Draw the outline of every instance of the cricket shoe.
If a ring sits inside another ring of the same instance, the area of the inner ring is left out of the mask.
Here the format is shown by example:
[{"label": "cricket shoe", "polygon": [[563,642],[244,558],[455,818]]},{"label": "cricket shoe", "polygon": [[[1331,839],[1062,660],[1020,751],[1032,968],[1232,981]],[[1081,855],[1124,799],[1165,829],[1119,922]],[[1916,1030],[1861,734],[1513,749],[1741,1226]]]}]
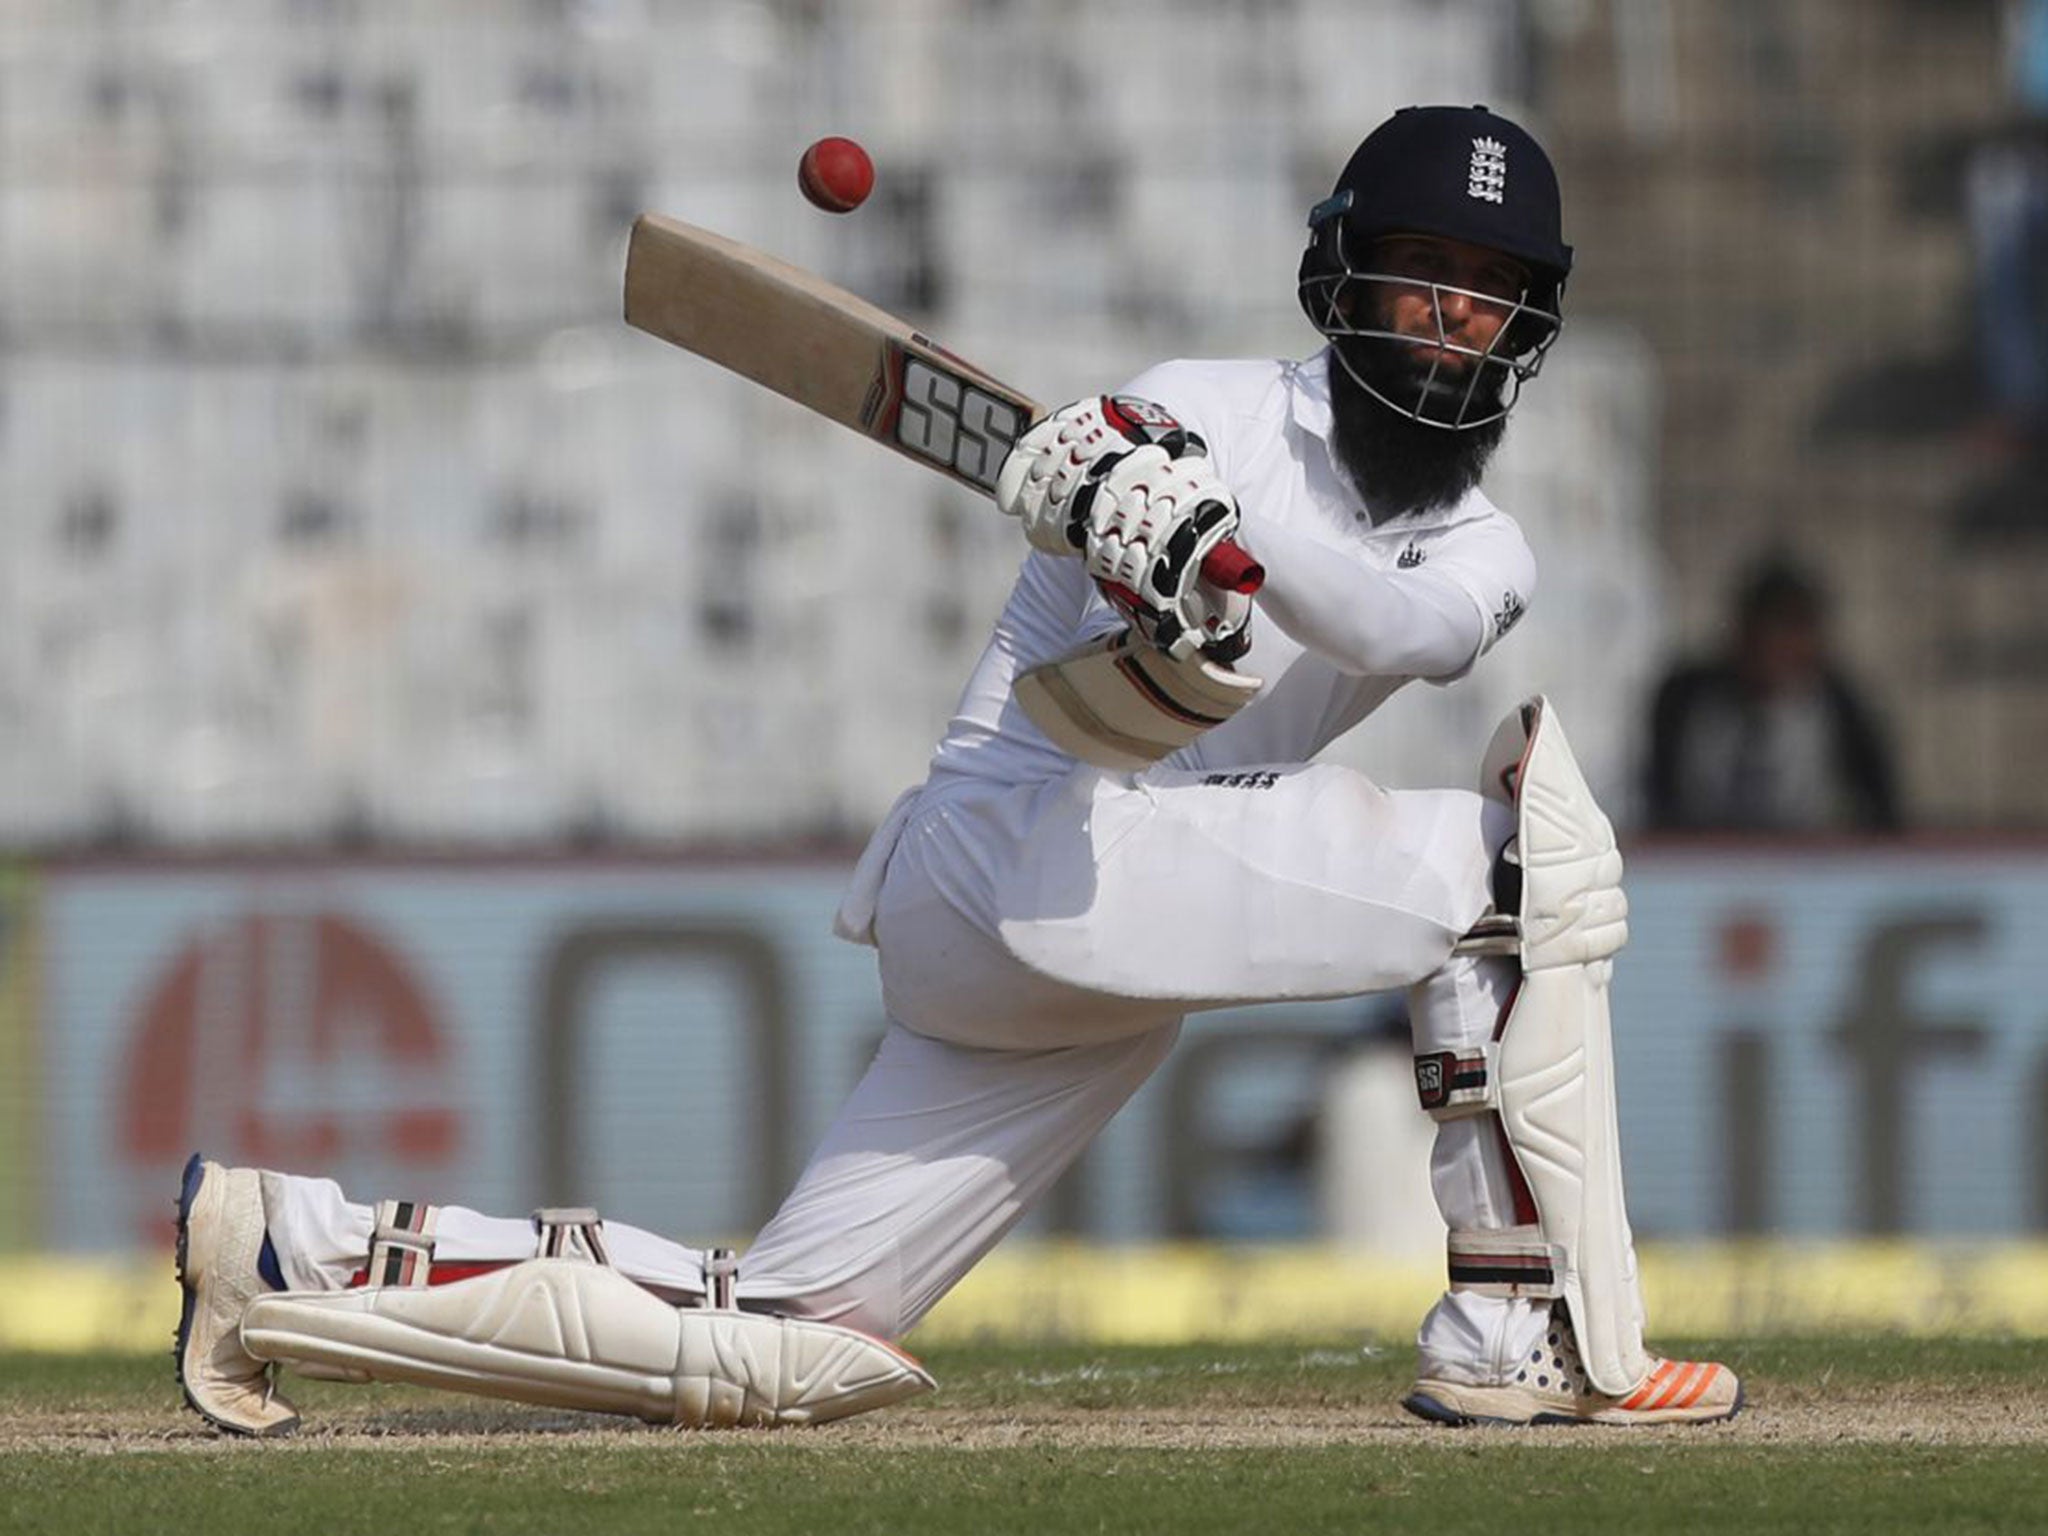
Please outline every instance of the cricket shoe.
[{"label": "cricket shoe", "polygon": [[1733,1418],[1744,1406],[1744,1393],[1737,1375],[1719,1363],[1675,1361],[1652,1356],[1650,1370],[1632,1392],[1618,1397],[1598,1392],[1587,1378],[1567,1312],[1561,1304],[1553,1307],[1549,1331],[1506,1383],[1479,1386],[1428,1379],[1419,1380],[1402,1406],[1427,1421],[1454,1426],[1583,1424],[1634,1425],[1713,1423]]},{"label": "cricket shoe", "polygon": [[238,1435],[275,1436],[290,1433],[300,1422],[294,1407],[274,1390],[272,1368],[243,1349],[239,1329],[244,1311],[253,1299],[283,1287],[266,1279],[262,1269],[267,1236],[259,1173],[252,1169],[227,1169],[194,1153],[185,1167],[178,1203],[176,1263],[184,1300],[173,1353],[186,1403],[215,1428]]}]

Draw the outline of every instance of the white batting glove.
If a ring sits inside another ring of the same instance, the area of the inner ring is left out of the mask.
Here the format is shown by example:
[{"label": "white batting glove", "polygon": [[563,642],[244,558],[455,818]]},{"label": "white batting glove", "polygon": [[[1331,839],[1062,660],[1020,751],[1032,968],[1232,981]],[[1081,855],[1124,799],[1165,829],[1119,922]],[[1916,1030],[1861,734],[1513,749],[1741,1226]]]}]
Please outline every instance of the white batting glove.
[{"label": "white batting glove", "polygon": [[1171,457],[1163,447],[1150,445],[1131,450],[1103,475],[1089,505],[1084,554],[1088,570],[1109,599],[1127,615],[1146,639],[1179,660],[1199,650],[1226,656],[1242,650],[1241,638],[1251,617],[1251,600],[1246,594],[1220,589],[1200,579],[1203,559],[1236,531],[1240,516],[1235,499],[1205,457]]},{"label": "white batting glove", "polygon": [[1089,508],[1101,479],[1126,455],[1142,445],[1155,444],[1172,457],[1206,453],[1205,443],[1158,405],[1134,398],[1097,396],[1068,404],[1033,426],[1018,439],[999,470],[994,493],[999,510],[1020,520],[1032,546],[1051,554],[1078,555],[1086,545]]}]

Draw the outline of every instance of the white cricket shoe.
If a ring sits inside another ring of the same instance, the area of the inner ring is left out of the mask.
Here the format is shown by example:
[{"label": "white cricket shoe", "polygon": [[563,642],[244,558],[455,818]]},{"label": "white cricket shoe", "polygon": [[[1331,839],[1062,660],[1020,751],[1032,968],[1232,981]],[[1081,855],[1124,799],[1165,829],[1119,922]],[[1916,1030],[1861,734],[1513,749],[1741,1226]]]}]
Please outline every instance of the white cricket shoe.
[{"label": "white cricket shoe", "polygon": [[274,1436],[290,1433],[299,1424],[299,1414],[272,1386],[272,1368],[244,1350],[239,1334],[243,1313],[252,1300],[274,1290],[259,1271],[259,1258],[267,1233],[258,1171],[225,1168],[194,1153],[184,1169],[178,1205],[176,1260],[184,1300],[173,1352],[186,1403],[212,1426],[237,1435]]},{"label": "white cricket shoe", "polygon": [[1567,1311],[1562,1304],[1554,1304],[1548,1333],[1506,1383],[1480,1386],[1429,1379],[1419,1380],[1402,1405],[1410,1412],[1432,1422],[1454,1426],[1584,1424],[1635,1425],[1712,1423],[1733,1418],[1744,1406],[1743,1388],[1735,1373],[1719,1363],[1676,1361],[1653,1356],[1650,1370],[1631,1393],[1618,1397],[1596,1391],[1586,1376]]}]

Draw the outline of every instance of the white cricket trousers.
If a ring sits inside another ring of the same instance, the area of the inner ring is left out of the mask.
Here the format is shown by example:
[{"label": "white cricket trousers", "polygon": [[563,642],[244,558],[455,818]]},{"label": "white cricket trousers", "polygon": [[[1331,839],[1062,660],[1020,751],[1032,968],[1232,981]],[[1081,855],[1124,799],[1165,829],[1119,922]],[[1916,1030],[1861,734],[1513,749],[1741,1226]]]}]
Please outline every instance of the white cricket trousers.
[{"label": "white cricket trousers", "polygon": [[[1491,859],[1513,828],[1509,811],[1466,792],[1388,792],[1347,768],[1311,766],[1218,776],[1156,770],[1136,777],[1081,771],[1041,786],[929,788],[892,821],[862,864],[869,888],[850,897],[851,925],[876,941],[890,1030],[792,1191],[741,1259],[737,1294],[744,1301],[900,1338],[1012,1228],[1169,1053],[1184,1013],[1210,1007],[1407,989],[1417,1052],[1474,1048],[1491,1037],[1517,976],[1510,961],[1452,956],[1454,943],[1487,908]],[[365,1262],[373,1216],[329,1181],[275,1176],[264,1183],[272,1236],[289,1285],[340,1286]],[[1451,1292],[1429,1312],[1418,1335],[1424,1375],[1471,1382],[1504,1380],[1546,1327],[1546,1306]],[[1441,1123],[1432,1164],[1433,1191],[1447,1223],[1466,1229],[1512,1225],[1513,1187],[1491,1116]],[[674,1295],[702,1294],[703,1252],[607,1218],[611,1261],[632,1278]],[[532,1223],[446,1207],[438,1217],[436,1258],[452,1262],[531,1257],[536,1248]]]}]

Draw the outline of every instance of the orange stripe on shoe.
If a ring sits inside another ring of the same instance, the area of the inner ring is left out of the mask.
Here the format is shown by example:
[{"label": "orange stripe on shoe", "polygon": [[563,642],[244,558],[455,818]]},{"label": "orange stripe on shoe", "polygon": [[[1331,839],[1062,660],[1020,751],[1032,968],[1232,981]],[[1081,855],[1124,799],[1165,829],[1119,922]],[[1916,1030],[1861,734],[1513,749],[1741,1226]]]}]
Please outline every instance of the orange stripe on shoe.
[{"label": "orange stripe on shoe", "polygon": [[1701,1366],[1687,1361],[1681,1367],[1661,1395],[1647,1405],[1650,1410],[1664,1409],[1670,1406],[1701,1370]]},{"label": "orange stripe on shoe", "polygon": [[1655,1390],[1663,1370],[1661,1366],[1643,1381],[1635,1392],[1621,1402],[1620,1407],[1626,1410],[1634,1410]]},{"label": "orange stripe on shoe", "polygon": [[1693,1387],[1674,1406],[1681,1409],[1692,1407],[1717,1377],[1721,1368],[1718,1364],[1709,1363]]},{"label": "orange stripe on shoe", "polygon": [[1635,1392],[1620,1405],[1624,1409],[1633,1410],[1644,1405],[1645,1400],[1655,1393],[1673,1369],[1673,1362],[1663,1360]]}]

